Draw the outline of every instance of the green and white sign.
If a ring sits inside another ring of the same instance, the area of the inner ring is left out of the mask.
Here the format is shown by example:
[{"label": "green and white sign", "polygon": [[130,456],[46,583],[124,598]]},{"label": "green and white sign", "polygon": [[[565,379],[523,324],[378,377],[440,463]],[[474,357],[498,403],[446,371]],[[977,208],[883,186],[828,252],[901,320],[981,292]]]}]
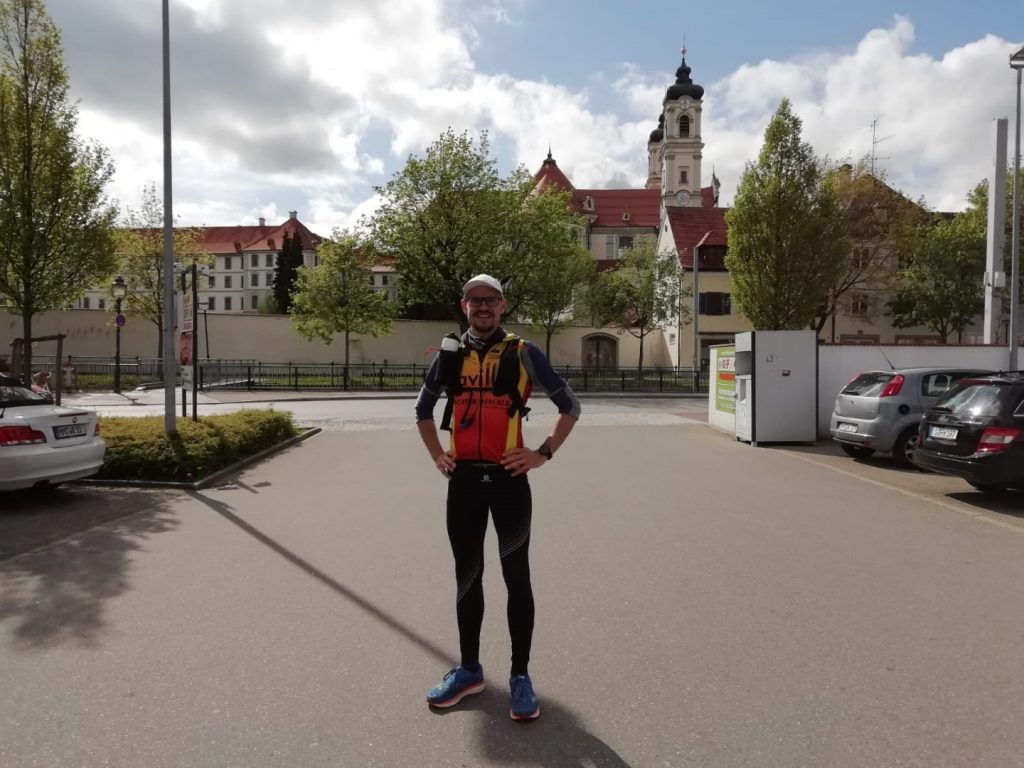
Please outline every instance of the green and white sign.
[{"label": "green and white sign", "polygon": [[735,347],[723,347],[718,350],[718,357],[716,375],[716,398],[715,407],[717,411],[731,414],[735,413]]}]

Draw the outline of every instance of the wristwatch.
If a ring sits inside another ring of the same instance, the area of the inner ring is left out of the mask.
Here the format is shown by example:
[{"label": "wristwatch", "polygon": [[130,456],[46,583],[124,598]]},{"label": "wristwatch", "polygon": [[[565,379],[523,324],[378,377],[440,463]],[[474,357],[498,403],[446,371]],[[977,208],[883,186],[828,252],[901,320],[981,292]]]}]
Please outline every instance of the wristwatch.
[{"label": "wristwatch", "polygon": [[537,453],[543,456],[548,460],[552,460],[553,456],[550,446],[545,442],[537,449]]}]

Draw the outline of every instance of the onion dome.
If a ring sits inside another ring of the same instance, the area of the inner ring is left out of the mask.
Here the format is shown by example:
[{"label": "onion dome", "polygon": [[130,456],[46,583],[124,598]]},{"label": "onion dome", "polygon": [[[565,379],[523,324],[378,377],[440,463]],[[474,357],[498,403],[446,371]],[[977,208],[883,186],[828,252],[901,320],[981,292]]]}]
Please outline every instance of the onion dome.
[{"label": "onion dome", "polygon": [[658,127],[650,133],[649,143],[660,143],[664,138],[664,129],[665,117],[663,112],[659,118]]},{"label": "onion dome", "polygon": [[686,49],[682,48],[683,57],[681,65],[676,72],[676,82],[667,89],[663,103],[675,100],[685,96],[697,100],[702,99],[704,92],[704,87],[694,83],[690,77],[691,69],[685,62],[685,57]]}]

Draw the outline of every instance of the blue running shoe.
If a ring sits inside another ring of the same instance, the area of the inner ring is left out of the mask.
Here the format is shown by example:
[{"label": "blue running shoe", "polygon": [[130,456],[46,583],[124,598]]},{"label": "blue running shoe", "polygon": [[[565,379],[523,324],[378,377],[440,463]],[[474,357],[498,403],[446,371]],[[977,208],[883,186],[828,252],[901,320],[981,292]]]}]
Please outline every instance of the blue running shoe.
[{"label": "blue running shoe", "polygon": [[482,666],[476,673],[467,670],[461,666],[457,666],[447,673],[441,682],[431,689],[427,695],[427,702],[430,706],[444,708],[453,706],[461,701],[465,696],[482,692],[485,688]]},{"label": "blue running shoe", "polygon": [[536,719],[540,714],[540,707],[539,702],[534,692],[531,679],[528,675],[518,675],[510,678],[511,698],[510,718],[514,720],[529,720]]}]

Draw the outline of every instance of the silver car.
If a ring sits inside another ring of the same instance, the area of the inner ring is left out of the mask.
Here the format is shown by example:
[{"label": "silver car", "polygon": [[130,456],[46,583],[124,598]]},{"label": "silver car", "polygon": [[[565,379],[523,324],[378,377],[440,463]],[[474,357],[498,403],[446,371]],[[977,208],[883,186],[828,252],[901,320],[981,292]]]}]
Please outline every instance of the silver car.
[{"label": "silver car", "polygon": [[911,457],[918,442],[918,428],[924,412],[959,379],[989,373],[975,369],[923,367],[883,371],[879,370],[861,373],[848,383],[836,398],[830,424],[831,435],[848,455],[858,458],[867,458],[876,452],[891,453],[895,462],[902,467],[912,467]]}]

